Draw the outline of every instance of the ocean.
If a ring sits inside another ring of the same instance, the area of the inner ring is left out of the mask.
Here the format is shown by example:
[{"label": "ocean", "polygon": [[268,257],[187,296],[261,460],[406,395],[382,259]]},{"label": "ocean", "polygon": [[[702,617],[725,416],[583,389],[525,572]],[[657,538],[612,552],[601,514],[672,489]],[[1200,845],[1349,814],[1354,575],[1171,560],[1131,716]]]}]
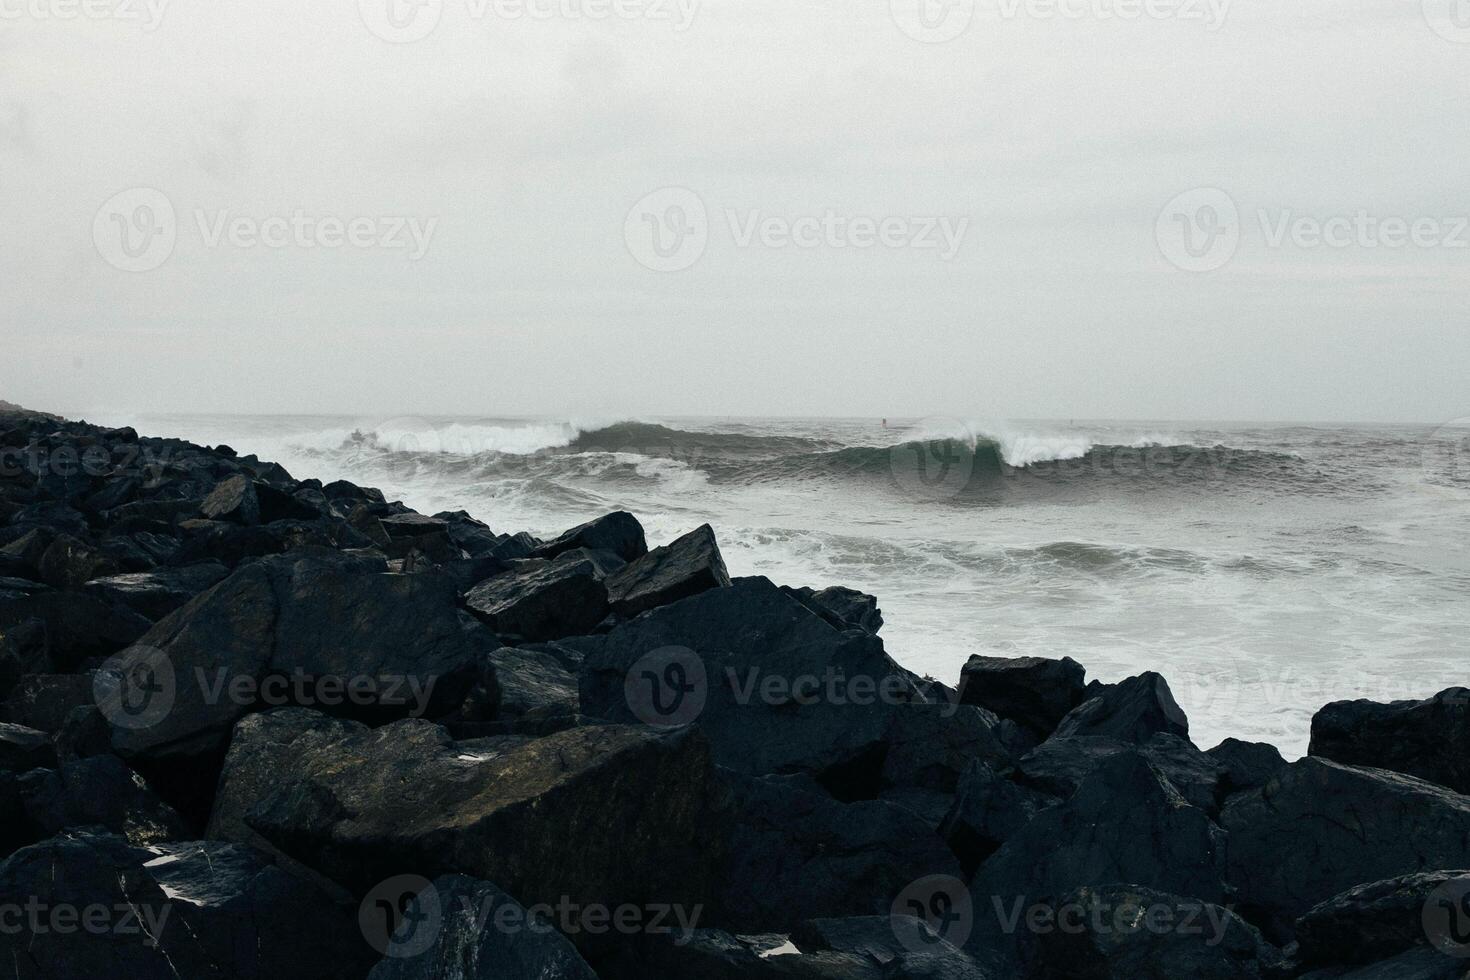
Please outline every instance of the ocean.
[{"label": "ocean", "polygon": [[372,486],[424,513],[463,509],[500,532],[528,531],[542,538],[614,509],[636,513],[654,546],[706,522],[713,524],[732,575],[764,575],[785,585],[847,585],[879,596],[888,653],[908,668],[953,684],[970,655],[1073,657],[1103,682],[1154,669],[1166,676],[1202,748],[1228,737],[1275,743],[1289,758],[1306,753],[1312,714],[1331,700],[1420,698],[1468,681],[1466,639],[1470,632],[1470,428],[1434,426],[1092,422],[982,422],[952,419],[645,418],[638,421],[472,418],[155,415],[91,419],[273,458],[298,478],[345,479]]}]

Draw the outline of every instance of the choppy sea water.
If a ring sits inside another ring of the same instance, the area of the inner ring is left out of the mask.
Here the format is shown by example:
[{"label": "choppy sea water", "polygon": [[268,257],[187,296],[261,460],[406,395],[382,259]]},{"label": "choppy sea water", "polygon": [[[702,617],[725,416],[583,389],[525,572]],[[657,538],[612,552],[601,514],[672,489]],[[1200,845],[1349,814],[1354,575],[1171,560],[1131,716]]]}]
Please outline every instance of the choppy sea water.
[{"label": "choppy sea water", "polygon": [[1470,681],[1470,439],[1466,426],[1204,426],[1176,423],[984,423],[947,419],[650,419],[628,422],[470,418],[227,416],[137,416],[96,420],[261,455],[284,464],[297,478],[344,479],[376,487],[424,513],[463,508],[498,531],[549,535],[616,508],[634,512],[658,545],[706,521],[714,525],[732,575],[764,574],[781,584],[854,587],[878,595],[887,623],[883,633],[889,653],[910,669],[953,683],[970,654],[1072,656],[1104,682],[1152,668],[1165,674],[1204,748],[1228,736],[1274,743],[1290,757],[1306,752],[1311,714],[1330,700],[1419,698]]}]

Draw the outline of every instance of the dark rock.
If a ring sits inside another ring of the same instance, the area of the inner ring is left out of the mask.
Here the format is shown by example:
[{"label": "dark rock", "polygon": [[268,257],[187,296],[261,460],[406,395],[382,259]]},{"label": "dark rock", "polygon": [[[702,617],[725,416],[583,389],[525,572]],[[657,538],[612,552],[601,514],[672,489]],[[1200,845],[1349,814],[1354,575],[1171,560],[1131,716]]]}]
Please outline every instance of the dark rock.
[{"label": "dark rock", "polygon": [[491,551],[490,555],[505,561],[511,561],[529,558],[541,544],[539,540],[524,532],[502,538]]},{"label": "dark rock", "polygon": [[75,592],[47,591],[24,596],[0,597],[0,632],[36,619],[44,624],[47,651],[52,668],[65,671],[77,670],[87,659],[111,656],[138,640],[150,627],[150,621],[131,610],[91,595]]},{"label": "dark rock", "polygon": [[93,704],[93,678],[90,673],[65,675],[25,675],[0,705],[0,721],[11,723],[48,733],[57,732],[73,708]]},{"label": "dark rock", "polygon": [[259,521],[264,524],[271,524],[280,521],[314,521],[327,515],[328,511],[324,497],[320,506],[314,505],[308,492],[291,493],[267,483],[256,483],[254,488],[259,510]]},{"label": "dark rock", "polygon": [[720,765],[745,773],[838,772],[876,757],[890,728],[895,708],[916,695],[906,677],[884,652],[881,640],[858,631],[839,632],[763,578],[747,578],[651,611],[602,636],[580,638],[574,645],[587,654],[580,678],[582,712],[615,721],[678,724],[697,719]]},{"label": "dark rock", "polygon": [[462,511],[436,513],[435,518],[444,522],[447,535],[454,544],[472,558],[491,558],[496,547],[503,539],[492,531],[484,524]]},{"label": "dark rock", "polygon": [[501,648],[486,655],[481,665],[481,680],[467,700],[467,719],[485,721],[517,719],[537,711],[553,710],[574,715],[579,706],[577,678],[549,653],[529,649]]},{"label": "dark rock", "polygon": [[1189,803],[1212,815],[1217,814],[1222,797],[1225,772],[1221,764],[1183,738],[1168,734],[1157,734],[1141,745],[1099,736],[1054,736],[1023,757],[1017,766],[1016,780],[1051,796],[1063,798],[1070,796],[1081,782],[1106,759],[1133,750],[1139,751],[1162,772]]},{"label": "dark rock", "polygon": [[1465,980],[1466,966],[1462,958],[1450,957],[1432,947],[1417,947],[1389,959],[1366,966],[1354,968],[1332,968],[1299,974],[1301,980]]},{"label": "dark rock", "polygon": [[954,793],[962,775],[976,760],[1003,767],[1011,763],[1009,752],[1000,742],[995,731],[999,721],[992,713],[970,705],[914,703],[897,705],[883,740],[885,748],[882,761],[881,778],[885,786],[912,786]]},{"label": "dark rock", "polygon": [[[1299,960],[1305,965],[1361,965],[1387,959],[1426,941],[1426,909],[1441,890],[1447,898],[1470,893],[1470,871],[1445,870],[1413,874],[1356,886],[1315,906],[1295,922],[1294,931],[1300,945]],[[1458,906],[1450,910],[1453,917],[1461,914]]]},{"label": "dark rock", "polygon": [[56,538],[41,557],[38,570],[43,581],[58,588],[77,589],[93,578],[113,574],[118,571],[118,567],[112,559],[89,545],[69,535],[63,534]]},{"label": "dark rock", "polygon": [[0,894],[30,896],[45,909],[104,907],[108,929],[0,930],[0,957],[12,974],[25,978],[118,976],[138,980],[175,980],[198,977],[304,980],[365,975],[371,954],[349,912],[334,906],[311,886],[261,861],[250,849],[228,844],[192,842],[137,848],[115,835],[74,831],[19,850],[0,865]]},{"label": "dark rock", "polygon": [[1442,785],[1461,793],[1470,793],[1470,688],[1451,688],[1423,701],[1401,701],[1384,704],[1363,700],[1334,702],[1321,709],[1313,718],[1309,754],[1348,765],[1388,769]]},{"label": "dark rock", "polygon": [[875,597],[844,587],[832,587],[818,591],[807,587],[797,588],[783,587],[788,594],[839,629],[860,629],[875,635],[880,631],[883,625],[883,618]]},{"label": "dark rock", "polygon": [[648,553],[644,531],[641,525],[633,515],[625,512],[615,512],[567,531],[558,538],[535,549],[531,557],[550,559],[568,551],[580,548],[611,551],[626,562],[631,562]]},{"label": "dark rock", "polygon": [[68,828],[100,826],[138,846],[150,845],[161,841],[187,839],[188,833],[183,819],[153,793],[142,779],[115,756],[101,755],[62,764],[58,770],[35,770],[21,777],[20,786],[27,817],[42,837],[48,837]]},{"label": "dark rock", "polygon": [[276,790],[279,774],[289,770],[297,759],[333,743],[362,733],[362,726],[303,708],[280,708],[244,717],[235,726],[220,777],[206,831],[207,838],[247,844],[279,857],[280,852],[246,823],[245,812]]},{"label": "dark rock", "polygon": [[1113,685],[1106,685],[1100,695],[1092,697],[1071,711],[1057,726],[1054,736],[1104,736],[1141,744],[1160,732],[1188,738],[1188,722],[1163,677],[1153,672],[1146,672]]},{"label": "dark rock", "polygon": [[425,535],[440,534],[447,537],[448,522],[443,519],[411,512],[380,517],[380,522],[390,539],[418,538]]},{"label": "dark rock", "polygon": [[1242,791],[1261,788],[1273,776],[1288,765],[1275,746],[1265,743],[1254,743],[1227,738],[1221,744],[1205,752],[1224,767],[1223,792],[1227,795]]},{"label": "dark rock", "polygon": [[1054,660],[1034,657],[1010,658],[972,656],[962,671],[959,697],[963,703],[978,705],[1024,726],[1041,738],[1045,738],[1069,712],[1083,702],[1085,669],[1070,657]]},{"label": "dark rock", "polygon": [[22,572],[39,574],[39,569],[42,558],[56,537],[56,533],[48,528],[38,527],[30,530],[0,549],[0,559],[5,559],[13,573]]},{"label": "dark rock", "polygon": [[426,876],[458,872],[497,882],[529,904],[568,901],[579,904],[707,903],[714,849],[706,834],[713,796],[707,746],[694,729],[670,733],[615,726],[578,727],[502,752],[465,752],[441,727],[410,719],[323,744],[296,742],[290,763],[276,771],[273,793],[246,814],[248,824],[285,852],[348,886],[363,887],[409,867]]},{"label": "dark rock", "polygon": [[954,857],[922,819],[882,800],[844,803],[772,780],[725,773],[731,792],[728,838],[728,859],[720,871],[720,922],[741,931],[775,931],[803,918],[887,914],[895,898],[911,882],[930,874],[959,874]]},{"label": "dark rock", "polygon": [[959,860],[964,876],[968,879],[983,861],[1023,828],[1041,811],[1059,802],[1056,798],[1018,784],[1000,774],[990,765],[978,761],[971,764],[959,781],[951,808],[943,819],[939,831]]},{"label": "dark rock", "polygon": [[56,755],[50,739],[46,733],[18,725],[0,722],[0,770],[22,772],[35,768],[56,766]]},{"label": "dark rock", "polygon": [[[976,910],[1006,909],[1053,900],[1081,886],[1136,882],[1140,886],[1216,903],[1225,902],[1226,835],[1204,812],[1188,804],[1161,772],[1140,753],[1132,752],[1106,759],[1063,804],[1039,812],[981,865],[971,885]],[[1013,934],[996,936],[1001,924],[982,914],[979,941],[1017,942],[1023,938]]]},{"label": "dark rock", "polygon": [[1436,785],[1383,770],[1349,767],[1313,757],[1287,765],[1259,790],[1234,795],[1224,808],[1221,821],[1230,835],[1229,876],[1242,904],[1282,931],[1312,907],[1358,884],[1386,879],[1426,869],[1470,867],[1470,799]]},{"label": "dark rock", "polygon": [[112,729],[102,712],[94,705],[72,708],[53,739],[58,759],[62,764],[73,760],[112,753]]},{"label": "dark rock", "polygon": [[[43,673],[53,668],[49,656],[45,623],[38,619],[26,619],[7,625],[0,625],[0,696],[8,695],[25,675]],[[0,585],[0,595],[4,586]],[[25,596],[17,595],[18,599]]]},{"label": "dark rock", "polygon": [[87,583],[86,590],[113,603],[127,607],[152,620],[160,620],[227,577],[229,570],[222,564],[211,561],[192,565],[95,579]]},{"label": "dark rock", "polygon": [[328,500],[383,504],[385,498],[381,491],[374,488],[360,487],[346,481],[337,481],[326,484],[321,491]]},{"label": "dark rock", "polygon": [[234,475],[220,482],[198,508],[204,519],[212,521],[225,521],[247,526],[259,524],[261,520],[260,502],[257,497],[254,483],[245,475]]},{"label": "dark rock", "polygon": [[[786,953],[771,955],[767,937],[737,936],[720,929],[700,928],[688,933],[680,929],[672,935],[640,936],[634,947],[625,946],[614,959],[598,961],[599,975],[606,980],[803,980],[883,980],[903,974],[889,973],[869,959],[849,953],[818,952],[809,954]],[[783,940],[775,945],[784,945],[784,937],[769,937],[770,941]]]},{"label": "dark rock", "polygon": [[113,744],[124,757],[198,756],[219,750],[233,723],[252,709],[298,704],[375,722],[412,714],[439,715],[459,705],[474,678],[481,655],[495,647],[493,637],[457,609],[457,597],[450,580],[431,574],[405,576],[364,573],[356,561],[281,558],[249,565],[166,618],[112,665],[116,677],[136,668],[162,665],[175,679],[172,704],[164,716],[146,727],[118,728]]},{"label": "dark rock", "polygon": [[574,555],[554,560],[528,560],[517,565],[509,572],[491,578],[472,588],[465,597],[465,606],[498,634],[517,636],[530,641],[552,640],[588,632],[607,615],[607,593],[596,562]]},{"label": "dark rock", "polygon": [[1080,888],[1063,897],[1054,909],[1056,920],[1047,922],[1038,940],[1044,976],[1058,980],[1260,980],[1277,975],[1282,965],[1280,953],[1263,939],[1259,932],[1227,908],[1131,885],[1118,884]]},{"label": "dark rock", "polygon": [[712,528],[707,524],[665,546],[657,548],[632,562],[608,578],[606,584],[611,611],[621,617],[630,618],[646,611],[710,589],[728,587],[731,583]]},{"label": "dark rock", "polygon": [[567,939],[544,923],[540,923],[511,897],[492,884],[460,875],[439,876],[415,901],[416,914],[434,914],[437,927],[433,943],[421,951],[422,939],[410,932],[389,946],[389,954],[369,973],[369,980],[511,980],[518,977],[539,980],[599,980]]}]

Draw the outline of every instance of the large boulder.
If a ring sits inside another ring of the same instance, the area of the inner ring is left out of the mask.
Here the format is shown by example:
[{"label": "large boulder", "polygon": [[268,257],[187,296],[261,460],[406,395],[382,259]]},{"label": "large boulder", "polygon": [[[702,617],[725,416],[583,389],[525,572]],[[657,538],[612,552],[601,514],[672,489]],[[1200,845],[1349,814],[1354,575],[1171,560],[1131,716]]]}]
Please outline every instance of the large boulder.
[{"label": "large boulder", "polygon": [[859,631],[838,631],[766,579],[750,577],[651,611],[601,636],[580,638],[575,645],[586,654],[579,684],[583,714],[625,723],[682,724],[697,720],[708,737],[717,763],[747,774],[807,772],[851,774],[841,768],[880,752],[896,708],[917,697],[907,676],[887,656],[879,639]]},{"label": "large boulder", "polygon": [[406,716],[438,715],[458,705],[474,678],[480,658],[495,647],[494,637],[458,609],[453,582],[435,574],[397,575],[370,572],[351,562],[284,558],[250,564],[162,621],[104,671],[124,699],[138,670],[154,674],[156,686],[173,687],[165,709],[120,722],[114,710],[115,746],[124,757],[196,756],[220,750],[233,724],[249,711],[295,704],[375,722]]},{"label": "large boulder", "polygon": [[270,854],[286,867],[296,871],[298,863],[282,853],[246,823],[245,812],[275,791],[280,773],[287,771],[300,757],[365,731],[362,725],[303,708],[281,708],[245,716],[235,726],[219,779],[205,834],[207,838],[246,844]]},{"label": "large boulder", "polygon": [[603,580],[603,570],[593,556],[577,551],[564,553],[554,559],[530,559],[517,563],[510,571],[494,576],[471,589],[465,597],[465,606],[499,635],[516,637],[529,642],[553,640],[589,632],[608,614],[607,590]]},{"label": "large boulder", "polygon": [[550,559],[575,549],[602,550],[612,552],[625,562],[631,562],[648,553],[644,529],[634,516],[625,512],[616,512],[571,529],[552,541],[537,547],[531,557]]},{"label": "large boulder", "polygon": [[1470,870],[1445,870],[1417,873],[1356,886],[1313,907],[1295,922],[1294,931],[1300,945],[1299,960],[1309,966],[1369,964],[1390,958],[1430,940],[1425,924],[1435,921],[1436,910],[1430,903],[1442,900],[1450,904],[1447,916],[1457,918],[1462,914],[1458,899],[1470,892]]},{"label": "large boulder", "polygon": [[[1188,804],[1159,769],[1139,752],[1110,757],[1085,779],[1068,801],[1038,813],[981,865],[971,885],[976,908],[985,910],[1053,903],[1075,888],[1126,882],[1172,894],[1219,904],[1225,903],[1226,835],[1203,811]],[[1021,939],[1013,933],[996,935],[999,923],[982,916],[977,936],[1005,945]]]},{"label": "large boulder", "polygon": [[198,564],[97,578],[87,582],[86,590],[106,600],[126,607],[154,621],[160,620],[227,577],[230,571],[218,562],[209,561]]},{"label": "large boulder", "polygon": [[835,586],[820,590],[804,587],[797,588],[783,587],[786,592],[838,629],[860,629],[875,635],[879,633],[884,622],[876,597],[843,586]]},{"label": "large boulder", "polygon": [[1223,767],[1222,791],[1226,795],[1262,787],[1287,764],[1276,747],[1267,743],[1256,743],[1228,738],[1205,753]]},{"label": "large boulder", "polygon": [[226,521],[247,526],[261,523],[260,503],[257,497],[254,482],[244,475],[235,475],[222,480],[205,499],[198,511],[208,521]]},{"label": "large boulder", "polygon": [[1217,814],[1224,791],[1225,769],[1218,761],[1178,736],[1161,733],[1138,745],[1102,736],[1055,736],[1023,756],[1017,765],[1015,778],[1020,782],[1043,793],[1062,798],[1070,796],[1087,776],[1107,759],[1132,751],[1139,752],[1161,771],[1190,804],[1212,815]]},{"label": "large boulder", "polygon": [[470,721],[508,721],[532,715],[575,714],[579,706],[578,683],[576,675],[551,653],[534,649],[503,647],[487,654],[481,662],[480,681],[467,697],[462,713]]},{"label": "large boulder", "polygon": [[1451,688],[1425,700],[1379,703],[1363,700],[1334,702],[1325,706],[1313,718],[1309,754],[1344,764],[1389,769],[1442,785],[1461,793],[1470,793],[1470,688]]},{"label": "large boulder", "polygon": [[91,579],[116,573],[119,569],[113,559],[90,545],[68,534],[62,534],[57,536],[42,556],[37,566],[42,581],[58,588],[67,589],[78,589]]},{"label": "large boulder", "polygon": [[630,562],[626,567],[608,577],[606,584],[611,612],[625,618],[630,618],[646,611],[713,588],[729,587],[731,583],[712,528],[707,524]]},{"label": "large boulder", "polygon": [[46,733],[18,725],[0,722],[0,770],[23,772],[33,768],[55,766],[56,754],[51,739]]},{"label": "large boulder", "polygon": [[1265,941],[1259,932],[1228,908],[1126,884],[1081,888],[1063,897],[1042,924],[1038,942],[1043,975],[1052,980],[1258,980],[1278,976],[1283,964],[1279,952]]},{"label": "large boulder", "polygon": [[0,706],[0,720],[54,734],[60,729],[71,711],[78,707],[92,704],[94,687],[92,673],[77,674],[34,674],[21,677]]},{"label": "large boulder", "polygon": [[1084,700],[1085,669],[1069,656],[1058,660],[1035,657],[1009,658],[973,656],[962,670],[960,696],[963,703],[977,705],[1024,726],[1038,738],[1047,737],[1062,719]]},{"label": "large boulder", "polygon": [[56,670],[75,671],[90,659],[108,657],[136,642],[153,625],[148,619],[125,607],[93,595],[78,592],[49,590],[22,594],[0,591],[0,632],[35,621],[43,624],[48,658]]},{"label": "large boulder", "polygon": [[1165,733],[1187,738],[1189,733],[1187,718],[1176,702],[1165,679],[1155,672],[1146,672],[1113,685],[1103,685],[1099,692],[1075,708],[1058,723],[1054,735],[1059,737],[1082,736],[1103,736],[1136,743],[1146,742],[1156,734]]},{"label": "large boulder", "polygon": [[727,816],[728,856],[720,871],[719,924],[743,932],[777,931],[797,919],[886,914],[901,891],[914,880],[935,874],[958,875],[960,870],[952,854],[924,821],[901,807],[882,801],[840,802],[781,780],[725,773],[731,796]]},{"label": "large boulder", "polygon": [[1242,905],[1285,933],[1291,922],[1317,904],[1356,885],[1429,869],[1470,867],[1470,799],[1439,786],[1389,771],[1345,766],[1322,759],[1306,758],[1285,767],[1261,789],[1232,796],[1222,812],[1222,824],[1230,835],[1229,872]]},{"label": "large boulder", "polygon": [[426,876],[461,873],[496,882],[528,904],[568,900],[582,905],[656,902],[706,903],[715,849],[707,831],[714,794],[707,745],[694,729],[662,734],[645,728],[586,726],[506,747],[453,742],[443,728],[420,720],[406,720],[334,740],[297,738],[291,747],[292,758],[277,771],[268,795],[244,815],[248,824],[283,851],[347,886],[363,888],[388,876],[410,870]]},{"label": "large boulder", "polygon": [[188,839],[188,828],[180,815],[156,796],[142,778],[115,756],[103,755],[60,764],[59,770],[34,770],[21,777],[19,785],[27,819],[38,832],[37,837],[48,837],[68,828],[96,826],[120,835],[133,845],[148,845],[163,841]]},{"label": "large boulder", "polygon": [[540,980],[597,980],[596,974],[552,923],[542,921],[493,884],[461,875],[442,875],[416,896],[404,915],[421,917],[417,928],[431,929],[432,941],[410,929],[393,935],[383,958],[368,976],[368,980]]},{"label": "large boulder", "polygon": [[372,959],[350,912],[334,905],[311,886],[267,864],[248,848],[210,842],[167,843],[145,848],[132,846],[120,836],[75,830],[17,851],[0,865],[0,896],[27,896],[41,911],[40,928],[0,929],[0,958],[10,976],[33,979],[113,976],[141,980],[178,980],[195,976],[239,980],[311,980],[365,975]]},{"label": "large boulder", "polygon": [[940,824],[939,832],[956,855],[967,878],[972,875],[981,863],[1024,827],[1041,811],[1060,802],[1056,798],[1019,784],[1003,775],[994,766],[975,760],[962,775],[956,787],[953,803]]}]

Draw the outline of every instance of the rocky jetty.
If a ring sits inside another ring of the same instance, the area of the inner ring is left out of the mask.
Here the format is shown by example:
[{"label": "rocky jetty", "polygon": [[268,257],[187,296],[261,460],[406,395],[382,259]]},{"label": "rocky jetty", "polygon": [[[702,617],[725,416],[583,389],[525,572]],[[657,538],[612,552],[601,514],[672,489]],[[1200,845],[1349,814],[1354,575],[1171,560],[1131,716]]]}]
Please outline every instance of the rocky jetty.
[{"label": "rocky jetty", "polygon": [[0,972],[40,980],[80,977],[427,980],[792,978],[1116,980],[1465,977],[1470,966],[1470,694],[1459,688],[1417,702],[1329,704],[1316,718],[1310,757],[1288,763],[1272,747],[1231,740],[1202,752],[1164,677],[1148,672],[1113,685],[1087,681],[1084,664],[1068,657],[974,658],[950,685],[907,672],[885,647],[877,599],[837,585],[731,577],[708,525],[652,548],[634,515],[609,513],[544,541],[459,511],[422,515],[370,488],[300,478],[254,456],[0,407]]}]

